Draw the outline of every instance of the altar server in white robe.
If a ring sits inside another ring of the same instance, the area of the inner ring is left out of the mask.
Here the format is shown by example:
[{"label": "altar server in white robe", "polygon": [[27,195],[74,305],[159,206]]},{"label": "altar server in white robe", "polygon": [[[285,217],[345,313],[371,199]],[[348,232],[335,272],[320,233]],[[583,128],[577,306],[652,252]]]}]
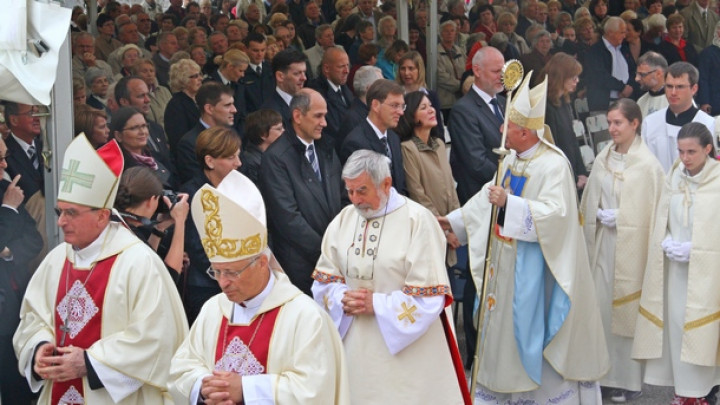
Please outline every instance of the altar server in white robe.
[{"label": "altar server in white robe", "polygon": [[642,113],[638,105],[630,99],[621,99],[611,103],[607,116],[612,142],[602,150],[595,160],[592,171],[583,195],[581,214],[585,219],[584,232],[610,356],[610,371],[600,380],[601,386],[614,388],[609,393],[611,401],[618,403],[626,402],[641,396],[643,362],[631,359],[633,339],[646,261],[651,226],[654,222],[657,207],[664,184],[665,173],[657,160],[639,136]]},{"label": "altar server in white robe", "polygon": [[32,390],[36,392],[43,387],[38,404],[172,404],[166,387],[171,357],[187,334],[187,323],[177,290],[162,261],[155,252],[119,222],[110,222],[111,210],[117,191],[118,180],[123,168],[123,158],[119,146],[114,140],[96,151],[83,134],[74,139],[65,153],[57,203],[58,226],[63,230],[65,241],[51,251],[40,265],[30,282],[21,309],[21,321],[13,340],[21,373],[25,375]]},{"label": "altar server in white robe", "polygon": [[318,305],[289,281],[267,246],[267,233],[264,203],[257,189],[239,172],[233,171],[215,188],[207,184],[200,188],[192,204],[192,216],[211,264],[208,274],[217,280],[223,292],[213,297],[204,305],[187,338],[172,359],[170,389],[176,404],[196,404],[200,401],[210,404],[334,404],[345,405],[350,403],[342,343],[331,319]]},{"label": "altar server in white robe", "polygon": [[[696,107],[692,98],[697,92],[698,88],[699,72],[694,66],[686,62],[676,62],[668,67],[665,80],[665,92],[668,102],[668,106],[648,115],[643,121],[641,134],[652,153],[657,157],[666,173],[668,172],[678,156],[677,143],[677,135],[682,126],[690,122],[699,122],[706,126],[710,132],[714,134],[714,119]],[[713,139],[713,145],[717,146],[717,140]]]},{"label": "altar server in white robe", "polygon": [[718,346],[720,339],[720,274],[717,270],[720,257],[720,228],[714,224],[720,204],[720,164],[714,159],[715,153],[710,132],[701,123],[685,124],[678,134],[679,157],[668,174],[652,233],[633,347],[633,357],[646,360],[645,382],[653,385],[674,386],[676,397],[673,404],[709,404],[705,398],[714,386],[720,384],[720,366]]},{"label": "altar server in white robe", "polygon": [[444,227],[450,226],[462,241],[469,243],[471,273],[481,292],[492,205],[499,207],[498,225],[492,229],[487,293],[482,303],[486,309],[479,343],[477,385],[474,390],[476,404],[518,403],[601,404],[600,391],[597,382],[609,369],[608,354],[578,213],[576,188],[570,164],[561,151],[549,142],[551,135],[544,123],[547,78],[530,91],[528,74],[515,95],[507,114],[508,126],[506,147],[514,151],[503,160],[501,187],[489,182],[461,208],[440,219]]},{"label": "altar server in white robe", "polygon": [[422,206],[402,196],[393,188],[388,157],[372,151],[360,150],[353,153],[346,162],[342,174],[352,205],[345,207],[330,224],[323,238],[320,258],[316,267],[312,289],[315,300],[327,310],[340,330],[348,360],[352,404],[470,404],[470,396],[449,313],[452,298],[445,266],[446,239],[433,214]]}]

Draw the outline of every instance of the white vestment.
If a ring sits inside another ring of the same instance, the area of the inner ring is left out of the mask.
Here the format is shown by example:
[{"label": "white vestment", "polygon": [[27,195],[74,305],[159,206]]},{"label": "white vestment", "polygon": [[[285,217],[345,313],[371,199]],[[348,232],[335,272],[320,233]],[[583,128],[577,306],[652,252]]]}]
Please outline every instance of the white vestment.
[{"label": "white vestment", "polygon": [[641,110],[642,116],[644,118],[657,111],[666,108],[668,105],[667,97],[664,93],[654,96],[647,92],[638,99],[637,103]]},{"label": "white vestment", "polygon": [[[633,339],[647,255],[650,232],[664,183],[664,171],[642,140],[637,136],[627,153],[622,155],[615,151],[615,144],[611,143],[597,157],[583,194],[581,213],[585,219],[584,230],[607,342],[611,361],[610,372],[599,382],[604,386],[640,391],[642,387],[642,363],[631,358]],[[606,226],[596,219],[598,209],[616,210],[616,226]]]},{"label": "white vestment", "polygon": [[[111,222],[98,239],[98,254],[92,263],[117,255],[109,277],[101,312],[93,316],[102,316],[101,338],[89,347],[86,351],[95,370],[105,387],[94,390],[90,389],[86,377],[82,378],[85,404],[173,404],[166,388],[171,357],[187,334],[187,322],[177,290],[164,264],[157,254],[121,224]],[[21,371],[28,379],[32,388],[45,387],[37,404],[49,404],[52,387],[51,381],[37,382],[31,375],[31,366],[36,347],[44,340],[58,346],[59,340],[55,333],[56,298],[59,286],[66,281],[60,279],[66,258],[77,268],[86,266],[77,260],[82,251],[76,253],[68,243],[62,243],[50,252],[35,273],[29,284],[21,309],[21,321],[13,340]]]},{"label": "white vestment", "polygon": [[[463,404],[463,398],[450,351],[457,348],[453,330],[446,332],[440,319],[441,313],[452,301],[445,265],[445,237],[432,213],[417,203],[400,196],[392,188],[387,211],[375,218],[365,219],[354,206],[345,207],[330,224],[323,238],[322,252],[314,274],[313,293],[316,301],[326,308],[344,336],[344,347],[347,354],[353,404]],[[349,317],[343,314],[341,299],[348,289],[354,290],[364,288],[373,292],[374,314]]]},{"label": "white vestment", "polygon": [[[257,317],[280,306],[269,344],[266,373],[243,377],[243,382],[253,380],[254,386],[270,386],[270,390],[260,390],[250,394],[243,385],[244,404],[335,404],[344,405],[349,404],[348,382],[341,340],[330,317],[308,297],[292,284],[280,269],[273,270],[275,283],[253,317],[238,325],[248,325]],[[231,319],[234,304],[222,293],[215,296],[205,303],[187,338],[172,359],[170,389],[177,405],[196,403],[190,401],[192,392],[199,379],[212,374],[216,364],[216,352],[223,319]],[[266,394],[270,394],[249,399],[254,393]]]},{"label": "white vestment", "polygon": [[[717,227],[710,225],[715,218],[720,197],[720,164],[708,158],[703,169],[694,176],[688,176],[682,163],[678,160],[669,173],[653,231],[644,282],[633,350],[633,357],[647,359],[645,382],[653,385],[674,386],[676,395],[687,397],[705,397],[714,385],[720,384],[720,351],[717,346],[720,336],[720,295],[716,294],[720,286],[720,274],[716,271],[720,250],[717,246],[720,235]],[[674,242],[691,242],[690,262],[686,263],[670,260],[664,254],[660,245],[668,235]]]},{"label": "white vestment", "polygon": [[[669,172],[670,168],[678,157],[677,142],[677,137],[680,127],[666,123],[666,113],[668,109],[667,107],[648,115],[643,121],[642,126],[641,135],[643,139],[647,144],[652,153],[657,157],[666,173]],[[715,134],[714,127],[714,119],[704,112],[699,109],[692,121],[701,123],[707,127],[711,134]],[[717,150],[717,140],[713,136],[713,144]]]},{"label": "white vestment", "polygon": [[[487,293],[483,303],[486,308],[479,351],[478,377],[475,398],[476,403],[489,404],[512,402],[582,404],[601,403],[597,383],[581,383],[577,381],[596,381],[608,371],[608,354],[579,221],[575,185],[569,164],[560,150],[543,140],[520,156],[510,155],[503,160],[503,186],[510,191],[504,213],[504,226],[492,233]],[[488,183],[463,208],[447,215],[460,240],[468,240],[471,271],[479,292],[482,288],[491,208],[488,198]]]}]

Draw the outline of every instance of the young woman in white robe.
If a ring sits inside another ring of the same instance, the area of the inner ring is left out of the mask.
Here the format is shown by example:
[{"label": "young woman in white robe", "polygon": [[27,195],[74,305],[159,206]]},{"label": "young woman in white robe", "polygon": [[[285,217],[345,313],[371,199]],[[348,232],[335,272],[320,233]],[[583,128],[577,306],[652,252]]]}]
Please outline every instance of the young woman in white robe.
[{"label": "young woman in white robe", "polygon": [[583,196],[581,211],[585,219],[584,231],[611,362],[610,371],[599,381],[603,387],[610,388],[608,394],[613,402],[619,403],[634,399],[641,394],[642,378],[642,363],[631,358],[632,345],[642,283],[646,262],[650,230],[655,218],[655,210],[660,198],[664,181],[664,170],[639,136],[642,114],[637,104],[629,99],[620,99],[610,106],[607,116],[612,142],[600,152],[596,159]]},{"label": "young woman in white robe", "polygon": [[708,396],[714,386],[720,384],[720,369],[718,365],[718,342],[720,338],[720,298],[717,293],[720,288],[720,275],[717,270],[720,230],[713,225],[720,202],[720,165],[715,159],[712,135],[703,124],[689,123],[682,127],[678,135],[679,158],[670,169],[652,235],[633,349],[633,357],[647,359],[645,377],[645,382],[653,385],[674,386],[676,396],[671,404],[676,405],[715,403]]}]

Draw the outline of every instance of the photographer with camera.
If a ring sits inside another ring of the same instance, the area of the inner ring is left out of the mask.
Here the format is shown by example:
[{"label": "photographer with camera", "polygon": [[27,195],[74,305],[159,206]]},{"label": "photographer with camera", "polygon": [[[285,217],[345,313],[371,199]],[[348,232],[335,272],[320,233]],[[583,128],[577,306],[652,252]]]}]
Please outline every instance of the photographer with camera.
[{"label": "photographer with camera", "polygon": [[115,207],[119,212],[125,222],[137,237],[147,243],[162,258],[172,277],[177,283],[182,275],[185,264],[184,244],[185,232],[185,222],[189,214],[188,194],[177,194],[172,191],[164,190],[160,180],[150,168],[142,166],[136,166],[124,171],[121,178],[115,203]]}]

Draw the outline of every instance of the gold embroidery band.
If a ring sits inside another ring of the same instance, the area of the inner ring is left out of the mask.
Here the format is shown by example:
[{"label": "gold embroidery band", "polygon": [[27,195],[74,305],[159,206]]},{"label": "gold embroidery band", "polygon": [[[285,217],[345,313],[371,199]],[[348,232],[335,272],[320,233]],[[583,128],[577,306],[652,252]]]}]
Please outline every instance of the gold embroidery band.
[{"label": "gold embroidery band", "polygon": [[640,305],[639,310],[640,314],[650,321],[652,323],[658,327],[663,329],[663,321],[658,318],[652,314],[647,310],[641,306]]},{"label": "gold embroidery band", "polygon": [[327,283],[336,282],[345,283],[345,278],[341,276],[337,275],[327,274],[329,273],[322,272],[316,269],[312,274],[312,278],[317,281],[323,283]]},{"label": "gold embroidery band", "polygon": [[684,327],[684,331],[688,331],[708,324],[716,321],[720,319],[720,311],[715,313],[696,320],[686,323]]},{"label": "gold embroidery band", "polygon": [[624,305],[628,303],[639,299],[641,295],[641,290],[639,290],[639,291],[621,298],[617,299],[613,301],[613,307],[616,307]]},{"label": "gold embroidery band", "polygon": [[515,109],[511,109],[508,115],[508,120],[522,127],[537,130],[544,128],[544,116],[530,118],[523,115]]},{"label": "gold embroidery band", "polygon": [[223,231],[222,221],[219,214],[219,197],[209,190],[202,190],[201,199],[202,206],[205,217],[205,230],[206,236],[202,240],[202,244],[209,259],[218,256],[229,258],[252,255],[261,253],[264,245],[260,233],[256,234],[244,239],[223,239],[222,235]]}]

